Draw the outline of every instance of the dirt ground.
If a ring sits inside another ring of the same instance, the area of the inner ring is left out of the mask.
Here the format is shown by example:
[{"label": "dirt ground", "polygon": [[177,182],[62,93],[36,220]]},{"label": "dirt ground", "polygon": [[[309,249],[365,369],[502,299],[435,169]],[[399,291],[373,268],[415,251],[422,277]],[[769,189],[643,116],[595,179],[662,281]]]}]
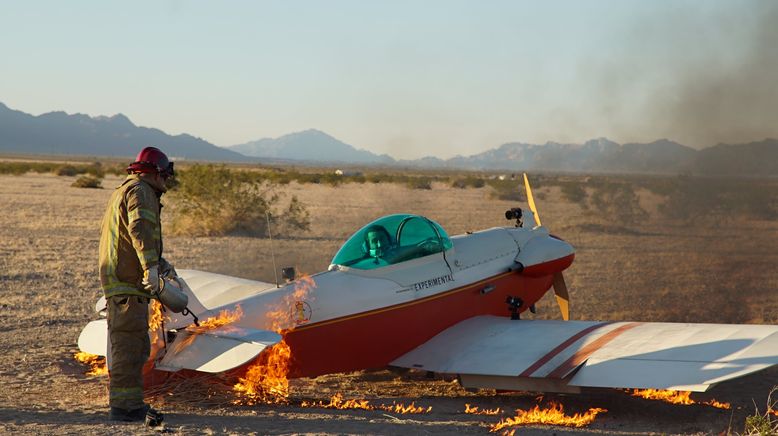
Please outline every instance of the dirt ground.
[{"label": "dirt ground", "polygon": [[[527,409],[539,403],[536,393],[465,392],[454,380],[427,379],[426,374],[377,370],[292,381],[289,405],[235,406],[226,395],[195,401],[175,395],[161,395],[153,398],[166,414],[166,426],[153,431],[134,424],[106,423],[107,378],[84,376],[84,367],[73,360],[78,334],[87,322],[96,318],[93,308],[99,293],[96,265],[100,218],[116,178],[105,179],[103,190],[71,188],[73,178],[31,174],[0,177],[0,347],[0,432],[19,434],[151,434],[160,432],[182,434],[488,434],[490,425],[519,408]],[[540,192],[539,206],[545,225],[578,248],[576,261],[566,275],[571,290],[573,319],[709,322],[778,323],[778,222],[730,220],[717,226],[694,227],[671,222],[656,214],[642,226],[626,228],[563,200],[551,189]],[[309,232],[273,242],[277,264],[310,273],[324,269],[342,242],[364,223],[387,213],[421,213],[439,222],[452,234],[507,224],[502,213],[514,204],[489,198],[489,188],[458,189],[435,184],[432,190],[412,190],[398,185],[348,185],[337,187],[292,184],[286,189],[298,196],[310,209],[314,224]],[[715,387],[694,399],[732,402],[732,410],[722,410],[703,405],[679,406],[632,397],[622,391],[594,390],[577,395],[544,395],[542,405],[552,400],[562,403],[567,411],[582,412],[593,406],[608,410],[583,430],[546,426],[520,427],[516,434],[714,434],[743,431],[744,417],[753,413],[755,403],[762,411],[771,387],[778,384],[778,370],[772,369]],[[199,269],[273,282],[269,241],[255,238],[229,237],[191,238],[167,237],[165,256],[180,268]],[[403,415],[380,411],[340,410],[300,407],[301,400],[327,400],[337,392],[348,398],[366,398],[375,404],[399,402],[433,408],[429,414]],[[485,408],[499,407],[505,412],[498,417],[464,414],[465,403]],[[559,313],[549,295],[540,302],[538,317],[557,318]]]}]

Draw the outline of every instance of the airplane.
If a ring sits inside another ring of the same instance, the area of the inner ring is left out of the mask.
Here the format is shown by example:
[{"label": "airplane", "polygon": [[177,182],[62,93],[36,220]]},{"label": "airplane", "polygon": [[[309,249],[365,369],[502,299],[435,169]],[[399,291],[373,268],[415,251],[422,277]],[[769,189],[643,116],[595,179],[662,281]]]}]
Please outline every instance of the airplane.
[{"label": "airplane", "polygon": [[[399,214],[379,218],[354,233],[335,255],[327,271],[298,279],[286,270],[287,283],[280,285],[193,270],[179,271],[181,289],[188,297],[188,308],[180,313],[167,312],[161,348],[150,357],[151,373],[192,372],[222,374],[238,377],[259,361],[264,350],[282,340],[290,349],[288,378],[306,377],[384,367],[400,367],[456,376],[464,387],[545,392],[580,392],[582,388],[651,388],[702,392],[719,383],[778,364],[778,326],[569,320],[569,295],[562,272],[574,262],[575,248],[543,227],[526,173],[524,179],[529,209],[512,208],[505,215],[513,224],[450,237],[438,223],[419,215]],[[89,322],[78,338],[79,349],[90,354],[107,355],[106,319]],[[551,289],[555,294],[562,320],[527,319],[523,314],[535,311],[535,303]],[[194,326],[195,321],[238,312],[244,316],[226,325],[205,329]],[[105,298],[99,299],[96,310],[104,315]]]}]

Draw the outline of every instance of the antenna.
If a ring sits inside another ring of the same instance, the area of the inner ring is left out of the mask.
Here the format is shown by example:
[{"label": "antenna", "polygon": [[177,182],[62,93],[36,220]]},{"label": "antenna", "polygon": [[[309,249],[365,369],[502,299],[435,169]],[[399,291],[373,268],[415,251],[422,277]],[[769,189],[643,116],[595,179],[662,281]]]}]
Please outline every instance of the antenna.
[{"label": "antenna", "polygon": [[271,228],[269,212],[267,209],[266,212],[267,228],[270,244],[270,248],[274,274],[275,276],[275,283],[277,288],[280,288],[277,269],[274,255],[272,235]]}]

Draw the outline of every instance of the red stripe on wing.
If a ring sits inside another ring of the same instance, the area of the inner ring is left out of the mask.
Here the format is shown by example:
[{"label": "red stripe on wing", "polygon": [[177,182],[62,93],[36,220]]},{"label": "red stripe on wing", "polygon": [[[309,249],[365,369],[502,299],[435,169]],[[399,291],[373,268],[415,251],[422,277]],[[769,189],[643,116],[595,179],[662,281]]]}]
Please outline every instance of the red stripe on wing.
[{"label": "red stripe on wing", "polygon": [[525,370],[518,376],[525,377],[529,377],[533,373],[575,342],[595,330],[613,323],[611,322],[604,322],[602,323],[593,325],[582,330],[571,337],[553,349]]},{"label": "red stripe on wing", "polygon": [[572,370],[588,359],[590,355],[626,331],[638,326],[643,323],[630,323],[621,326],[609,332],[604,334],[600,337],[582,348],[548,375],[549,378],[556,378],[561,379]]}]

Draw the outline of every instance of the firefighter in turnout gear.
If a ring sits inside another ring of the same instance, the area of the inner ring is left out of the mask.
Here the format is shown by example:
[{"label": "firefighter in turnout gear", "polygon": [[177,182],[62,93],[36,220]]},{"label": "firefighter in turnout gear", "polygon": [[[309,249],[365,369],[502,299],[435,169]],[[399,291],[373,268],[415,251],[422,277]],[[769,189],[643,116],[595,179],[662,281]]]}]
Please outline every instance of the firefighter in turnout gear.
[{"label": "firefighter in turnout gear", "polygon": [[150,353],[148,318],[149,301],[160,289],[161,276],[174,275],[175,271],[169,263],[162,258],[161,211],[160,197],[166,191],[165,182],[173,173],[173,164],[162,151],[153,147],[146,147],[138,155],[135,161],[127,167],[128,176],[112,195],[102,221],[99,251],[99,267],[101,286],[107,301],[108,312],[109,350],[108,355],[110,420],[142,421],[149,416],[161,422],[161,415],[144,403],[142,369]]}]

